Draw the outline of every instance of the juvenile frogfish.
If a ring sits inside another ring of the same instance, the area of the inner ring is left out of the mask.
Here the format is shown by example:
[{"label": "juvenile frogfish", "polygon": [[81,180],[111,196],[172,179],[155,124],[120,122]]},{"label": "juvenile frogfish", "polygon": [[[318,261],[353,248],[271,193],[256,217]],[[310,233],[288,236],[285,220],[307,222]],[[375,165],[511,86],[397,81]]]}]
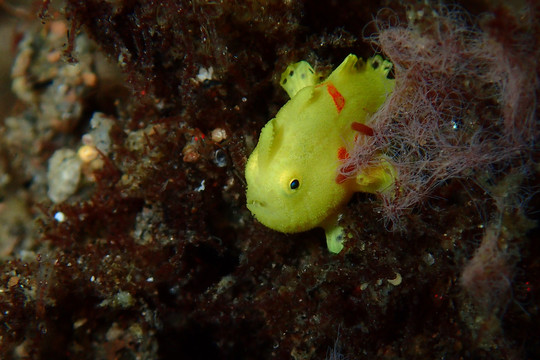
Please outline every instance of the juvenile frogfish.
[{"label": "juvenile frogfish", "polygon": [[281,85],[291,98],[262,129],[258,143],[248,159],[245,172],[247,184],[247,207],[259,222],[270,228],[283,233],[297,233],[321,226],[325,230],[328,249],[335,254],[342,250],[346,235],[344,229],[338,225],[338,218],[347,203],[355,192],[379,193],[392,190],[396,171],[382,154],[376,164],[347,179],[340,175],[339,168],[358,136],[373,136],[373,130],[369,125],[369,119],[383,103],[394,86],[394,80],[387,78],[393,64],[377,56],[364,61],[351,54],[322,82],[309,63],[303,61],[289,66],[281,77]]}]

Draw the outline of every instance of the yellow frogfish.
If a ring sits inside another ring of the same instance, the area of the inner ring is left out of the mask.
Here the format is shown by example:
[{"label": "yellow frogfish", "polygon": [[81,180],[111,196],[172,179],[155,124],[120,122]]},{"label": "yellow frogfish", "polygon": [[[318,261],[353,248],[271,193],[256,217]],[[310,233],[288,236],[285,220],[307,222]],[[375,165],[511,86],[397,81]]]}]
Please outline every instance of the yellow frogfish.
[{"label": "yellow frogfish", "polygon": [[394,80],[387,77],[393,65],[378,55],[364,61],[351,54],[323,81],[305,60],[289,66],[281,76],[280,85],[289,93],[290,99],[262,129],[258,143],[248,160],[245,172],[247,184],[247,207],[261,224],[280,232],[289,233],[303,232],[316,227],[325,228],[328,250],[336,254],[342,250],[346,235],[344,230],[338,223],[338,218],[347,203],[355,192],[379,193],[392,190],[395,178],[395,170],[382,153],[376,164],[350,177],[344,178],[339,169],[347,155],[349,148],[360,141],[359,136],[373,136],[373,130],[369,125],[370,118],[383,103],[394,86]]}]

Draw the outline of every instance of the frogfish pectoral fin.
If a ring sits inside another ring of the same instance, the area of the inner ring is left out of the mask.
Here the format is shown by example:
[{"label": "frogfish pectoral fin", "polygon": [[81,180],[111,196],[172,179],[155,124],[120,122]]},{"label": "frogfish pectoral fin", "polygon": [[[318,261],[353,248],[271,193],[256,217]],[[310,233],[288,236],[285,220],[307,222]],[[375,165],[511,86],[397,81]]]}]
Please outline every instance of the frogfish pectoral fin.
[{"label": "frogfish pectoral fin", "polygon": [[323,225],[325,232],[328,250],[332,253],[337,254],[341,252],[344,247],[344,243],[346,239],[346,234],[344,228],[338,225],[338,215],[336,215],[325,221]]},{"label": "frogfish pectoral fin", "polygon": [[384,157],[380,157],[380,162],[373,166],[362,170],[356,177],[356,191],[371,193],[385,193],[393,191],[396,178],[396,171],[394,166]]}]

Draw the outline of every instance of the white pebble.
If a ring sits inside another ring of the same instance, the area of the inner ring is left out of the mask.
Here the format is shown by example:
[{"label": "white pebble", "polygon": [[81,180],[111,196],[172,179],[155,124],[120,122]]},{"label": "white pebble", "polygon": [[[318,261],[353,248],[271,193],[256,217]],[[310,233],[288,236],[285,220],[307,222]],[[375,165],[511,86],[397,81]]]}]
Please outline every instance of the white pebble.
[{"label": "white pebble", "polygon": [[49,186],[48,195],[51,200],[55,203],[59,203],[64,201],[76,192],[79,182],[81,173],[82,161],[74,150],[65,148],[56,151],[49,160],[47,177]]}]

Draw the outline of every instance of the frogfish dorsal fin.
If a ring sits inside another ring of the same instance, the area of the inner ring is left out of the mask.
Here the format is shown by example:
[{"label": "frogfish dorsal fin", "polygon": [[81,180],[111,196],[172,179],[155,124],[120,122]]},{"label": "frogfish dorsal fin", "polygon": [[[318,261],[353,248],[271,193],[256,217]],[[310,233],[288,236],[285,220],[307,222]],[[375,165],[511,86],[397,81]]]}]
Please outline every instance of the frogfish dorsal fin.
[{"label": "frogfish dorsal fin", "polygon": [[281,75],[280,84],[284,90],[288,93],[289,97],[291,98],[302,89],[308,86],[312,86],[317,84],[319,79],[315,72],[309,63],[305,61],[301,61],[296,63],[289,65],[285,71]]},{"label": "frogfish dorsal fin", "polygon": [[348,78],[352,73],[366,72],[379,73],[383,78],[387,77],[392,68],[392,62],[383,59],[380,55],[376,55],[370,58],[366,61],[364,61],[353,54],[349,54],[339,66],[332,72],[328,78],[329,82],[342,78]]}]

